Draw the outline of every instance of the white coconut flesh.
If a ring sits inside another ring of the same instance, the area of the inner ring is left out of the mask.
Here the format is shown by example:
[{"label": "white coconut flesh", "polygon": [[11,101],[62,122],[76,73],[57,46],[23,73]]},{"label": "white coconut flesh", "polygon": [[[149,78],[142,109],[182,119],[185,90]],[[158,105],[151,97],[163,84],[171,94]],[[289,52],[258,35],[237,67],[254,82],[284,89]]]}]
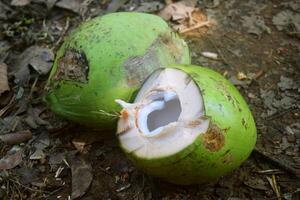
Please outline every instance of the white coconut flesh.
[{"label": "white coconut flesh", "polygon": [[203,101],[201,93],[198,87],[191,77],[181,70],[171,69],[160,69],[153,73],[146,81],[140,90],[133,104],[127,103],[121,100],[116,100],[123,108],[118,124],[118,128],[117,132],[121,146],[126,152],[131,153],[140,158],[147,159],[162,158],[176,154],[195,142],[199,135],[205,133],[209,126],[209,120],[205,117],[205,113]]}]

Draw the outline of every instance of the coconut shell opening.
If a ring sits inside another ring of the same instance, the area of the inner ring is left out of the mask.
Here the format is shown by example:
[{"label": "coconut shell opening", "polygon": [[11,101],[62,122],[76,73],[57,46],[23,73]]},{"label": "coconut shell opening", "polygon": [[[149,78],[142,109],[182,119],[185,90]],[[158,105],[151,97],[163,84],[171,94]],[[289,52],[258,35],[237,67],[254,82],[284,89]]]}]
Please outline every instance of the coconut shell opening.
[{"label": "coconut shell opening", "polygon": [[[209,127],[209,120],[205,116],[203,101],[201,92],[196,84],[188,74],[180,70],[168,68],[169,69],[160,69],[154,72],[145,82],[139,92],[133,104],[127,103],[121,100],[116,100],[123,108],[121,116],[118,125],[118,135],[121,145],[127,153],[129,152],[140,158],[147,159],[160,158],[173,155],[192,145],[199,135],[205,133]],[[199,123],[191,123],[196,121]]]}]

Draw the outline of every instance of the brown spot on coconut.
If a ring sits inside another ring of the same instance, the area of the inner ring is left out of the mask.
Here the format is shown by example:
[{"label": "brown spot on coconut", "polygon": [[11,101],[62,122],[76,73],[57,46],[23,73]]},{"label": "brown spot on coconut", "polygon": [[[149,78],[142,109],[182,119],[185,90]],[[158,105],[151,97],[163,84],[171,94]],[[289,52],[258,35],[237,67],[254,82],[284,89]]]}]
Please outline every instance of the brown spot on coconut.
[{"label": "brown spot on coconut", "polygon": [[203,136],[203,143],[205,147],[205,148],[212,152],[215,152],[220,150],[225,144],[225,139],[223,131],[215,125],[210,125],[209,129],[208,130]]},{"label": "brown spot on coconut", "polygon": [[70,49],[65,52],[64,56],[59,59],[58,61],[58,65],[57,70],[53,78],[53,80],[60,81],[64,80],[69,81],[75,81],[81,83],[87,83],[88,79],[89,66],[85,55],[83,52],[78,52],[74,50]]}]

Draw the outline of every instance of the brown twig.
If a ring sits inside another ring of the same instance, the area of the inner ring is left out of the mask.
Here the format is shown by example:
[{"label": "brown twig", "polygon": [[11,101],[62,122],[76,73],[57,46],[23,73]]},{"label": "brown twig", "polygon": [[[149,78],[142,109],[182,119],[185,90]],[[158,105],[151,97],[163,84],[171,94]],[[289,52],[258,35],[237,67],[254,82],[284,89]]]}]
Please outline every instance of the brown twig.
[{"label": "brown twig", "polygon": [[258,79],[265,73],[264,70],[260,70],[258,73],[257,72],[253,78],[253,80],[257,80]]},{"label": "brown twig", "polygon": [[59,38],[55,43],[51,49],[52,51],[54,49],[59,45],[63,38],[66,34],[69,28],[69,20],[70,22],[69,17],[67,17],[65,26],[62,33],[61,34]]},{"label": "brown twig", "polygon": [[39,76],[37,76],[34,80],[34,81],[31,87],[29,95],[28,94],[28,99],[31,99],[33,93],[36,85],[39,78]]},{"label": "brown twig", "polygon": [[180,35],[181,34],[197,29],[205,26],[207,26],[211,23],[208,21],[204,21],[206,22],[199,23],[193,26],[179,31]]},{"label": "brown twig", "polygon": [[272,188],[276,195],[276,197],[278,200],[282,200],[281,199],[280,189],[277,183],[275,175],[270,176],[272,177],[267,177],[267,179]]}]

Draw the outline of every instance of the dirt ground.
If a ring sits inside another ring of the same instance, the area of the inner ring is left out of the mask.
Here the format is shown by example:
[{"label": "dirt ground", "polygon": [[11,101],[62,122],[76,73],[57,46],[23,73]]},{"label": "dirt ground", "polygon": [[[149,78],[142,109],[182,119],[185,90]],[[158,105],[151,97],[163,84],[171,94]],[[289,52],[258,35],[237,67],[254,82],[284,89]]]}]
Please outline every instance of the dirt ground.
[{"label": "dirt ground", "polygon": [[[44,88],[57,49],[63,41],[65,35],[83,21],[106,13],[120,11],[138,11],[158,14],[159,10],[164,8],[167,1],[113,0],[59,0],[1,0],[0,5],[0,154],[0,199],[69,199],[74,198],[86,200],[99,199],[222,199],[230,200],[249,199],[278,199],[295,200],[300,199],[300,54],[300,3],[296,0],[281,1],[277,0],[200,0],[193,7],[213,23],[189,34],[183,31],[190,48],[193,64],[209,67],[221,73],[237,87],[248,103],[256,121],[258,132],[258,140],[254,151],[246,162],[232,173],[214,182],[202,185],[186,186],[176,186],[146,175],[133,166],[120,149],[114,134],[104,133],[74,124],[56,116],[48,110],[43,102]],[[214,58],[203,52],[211,52]],[[169,24],[174,27],[174,21]]]}]

